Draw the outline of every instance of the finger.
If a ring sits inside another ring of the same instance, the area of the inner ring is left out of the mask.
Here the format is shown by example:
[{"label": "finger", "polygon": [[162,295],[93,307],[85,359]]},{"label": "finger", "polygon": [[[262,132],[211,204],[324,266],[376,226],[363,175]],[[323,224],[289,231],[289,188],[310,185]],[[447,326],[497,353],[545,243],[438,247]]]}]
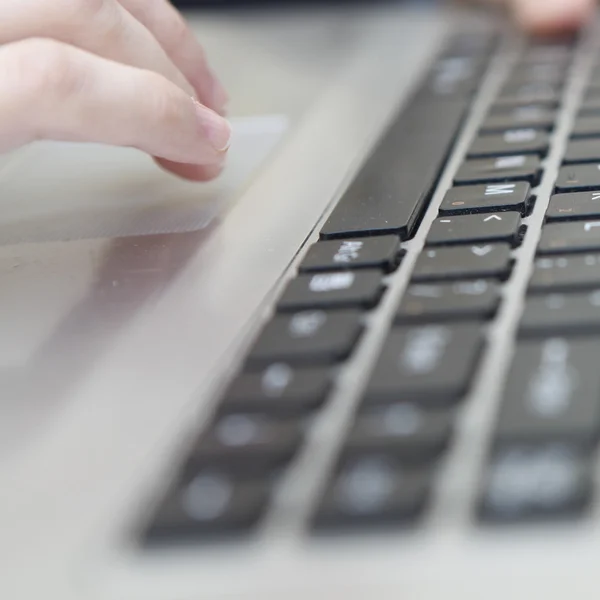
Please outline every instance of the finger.
[{"label": "finger", "polygon": [[96,142],[136,148],[168,161],[218,166],[222,163],[231,133],[228,123],[214,112],[193,100],[177,86],[159,74],[117,63],[53,40],[31,39],[0,47],[0,114],[4,115],[0,123],[0,153],[36,139]]},{"label": "finger", "polygon": [[528,30],[536,33],[545,34],[573,30],[579,27],[593,12],[596,0],[510,0],[515,17],[519,24]]},{"label": "finger", "polygon": [[164,159],[156,159],[157,164],[164,169],[183,178],[200,182],[204,182],[212,180],[218,177],[223,170],[224,164],[204,165],[200,165],[177,163]]},{"label": "finger", "polygon": [[190,95],[195,95],[194,89],[171,60],[165,51],[146,27],[136,19],[116,0],[22,0],[16,2],[0,2],[0,45],[29,38],[51,38],[83,49],[103,57],[129,65],[158,72],[183,89]]},{"label": "finger", "polygon": [[211,70],[206,59],[204,50],[181,15],[168,0],[120,0],[122,5],[153,33],[155,37],[186,78],[194,87],[201,102],[220,113],[224,113],[229,99],[225,89]]}]

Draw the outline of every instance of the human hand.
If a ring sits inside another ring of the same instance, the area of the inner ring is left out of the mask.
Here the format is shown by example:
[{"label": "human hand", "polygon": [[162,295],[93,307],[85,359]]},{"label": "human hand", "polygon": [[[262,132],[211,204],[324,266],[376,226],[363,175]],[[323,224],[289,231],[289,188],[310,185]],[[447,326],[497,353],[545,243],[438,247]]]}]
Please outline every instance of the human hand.
[{"label": "human hand", "polygon": [[206,180],[216,177],[222,168],[231,132],[227,121],[217,113],[223,113],[228,99],[225,91],[210,70],[201,47],[177,10],[166,0],[0,0],[0,153],[37,139],[95,142],[137,148],[155,157],[161,166],[187,179]]},{"label": "human hand", "polygon": [[534,33],[545,34],[558,33],[575,29],[591,16],[597,0],[486,0],[491,3],[504,3],[508,5],[516,20],[523,28]]}]

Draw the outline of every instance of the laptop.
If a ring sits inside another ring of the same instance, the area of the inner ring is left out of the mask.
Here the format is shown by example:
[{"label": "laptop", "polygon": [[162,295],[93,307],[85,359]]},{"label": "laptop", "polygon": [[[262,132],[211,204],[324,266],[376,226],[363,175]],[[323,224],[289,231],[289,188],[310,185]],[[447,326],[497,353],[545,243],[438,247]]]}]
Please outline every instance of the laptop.
[{"label": "laptop", "polygon": [[132,150],[42,142],[3,157],[0,167],[1,299],[0,596],[14,600],[305,600],[541,598],[554,600],[595,594],[599,527],[597,440],[600,429],[600,74],[597,24],[567,39],[528,40],[497,17],[425,6],[375,5],[355,7],[190,13],[189,18],[231,93],[234,138],[229,165],[221,178],[205,186],[181,181],[157,169],[148,158]]}]

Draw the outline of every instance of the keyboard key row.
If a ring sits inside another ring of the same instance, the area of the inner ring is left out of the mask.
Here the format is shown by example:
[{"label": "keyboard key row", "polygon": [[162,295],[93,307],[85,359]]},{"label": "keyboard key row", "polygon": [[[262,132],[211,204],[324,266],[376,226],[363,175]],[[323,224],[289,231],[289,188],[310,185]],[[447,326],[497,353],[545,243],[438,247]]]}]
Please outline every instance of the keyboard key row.
[{"label": "keyboard key row", "polygon": [[412,522],[427,506],[436,458],[442,454],[449,443],[453,427],[453,409],[469,391],[485,342],[481,325],[496,313],[502,297],[499,281],[508,277],[512,266],[511,248],[519,244],[524,232],[522,220],[533,209],[531,188],[539,184],[542,172],[541,159],[547,154],[550,143],[548,132],[553,129],[571,59],[571,49],[560,44],[528,51],[506,82],[467,154],[467,159],[455,176],[455,187],[446,194],[426,239],[426,246],[417,259],[409,285],[396,312],[393,328],[382,348],[352,428],[314,520],[318,527]]}]

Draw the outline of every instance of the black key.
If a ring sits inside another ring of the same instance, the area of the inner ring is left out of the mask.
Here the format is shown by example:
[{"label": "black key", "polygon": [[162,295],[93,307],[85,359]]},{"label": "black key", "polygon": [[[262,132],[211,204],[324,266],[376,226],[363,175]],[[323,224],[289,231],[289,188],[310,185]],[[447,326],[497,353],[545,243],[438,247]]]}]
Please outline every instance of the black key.
[{"label": "black key", "polygon": [[468,152],[468,158],[481,158],[488,157],[509,156],[517,154],[536,154],[542,156],[546,155],[549,145],[549,138],[547,133],[539,130],[529,128],[527,129],[520,129],[508,130],[500,134],[483,135],[476,138]]},{"label": "black key", "polygon": [[289,311],[307,308],[334,308],[357,307],[369,308],[376,305],[379,301],[384,289],[381,272],[373,270],[363,270],[361,271],[340,271],[307,275],[300,275],[289,283],[278,304],[278,311]]},{"label": "black key", "polygon": [[496,102],[497,105],[514,106],[526,104],[549,103],[560,103],[561,97],[561,86],[544,82],[535,82],[513,83],[509,82],[503,89]]},{"label": "black key", "polygon": [[264,329],[249,354],[246,365],[251,368],[267,366],[274,361],[282,361],[297,364],[319,364],[333,363],[344,359],[350,354],[362,331],[361,314],[357,311],[328,312],[321,310],[308,310],[288,315],[276,316]]},{"label": "black key", "polygon": [[571,132],[571,137],[575,138],[596,137],[600,137],[600,117],[590,116],[577,117]]},{"label": "black key", "polygon": [[561,69],[567,74],[573,56],[569,53],[565,53],[561,54],[557,52],[550,54],[544,54],[537,52],[534,54],[529,54],[521,58],[519,62],[517,62],[514,68],[515,71],[528,66],[540,66],[547,67],[551,65],[555,65]]},{"label": "black key", "polygon": [[169,493],[154,520],[146,536],[146,542],[151,545],[164,543],[183,542],[201,542],[205,539],[212,539],[216,536],[247,533],[259,522],[267,507],[269,496],[269,485],[263,481],[247,482],[236,481],[229,473],[212,469],[198,472],[187,477],[178,483]]},{"label": "black key", "polygon": [[577,191],[600,189],[600,164],[588,164],[584,165],[571,165],[560,168],[558,177],[556,183],[556,190],[560,192]]},{"label": "black key", "polygon": [[456,174],[454,180],[454,185],[464,185],[510,181],[526,181],[534,186],[538,184],[542,173],[541,163],[538,156],[517,155],[513,156],[471,160],[465,161]]},{"label": "black key", "polygon": [[600,431],[600,370],[598,366],[597,354],[599,345],[598,340],[580,340],[556,337],[539,341],[526,341],[518,344],[507,380],[496,429],[496,439],[498,443],[526,442],[567,442],[588,448],[597,438]]},{"label": "black key", "polygon": [[452,37],[445,45],[442,55],[447,57],[458,56],[473,56],[478,57],[490,54],[497,44],[497,36],[491,32],[477,31],[479,32],[462,32]]},{"label": "black key", "polygon": [[537,82],[555,84],[559,85],[563,83],[567,75],[565,66],[559,62],[551,62],[547,63],[541,62],[528,63],[522,64],[514,69],[510,77],[511,84],[522,84],[530,82]]},{"label": "black key", "polygon": [[341,268],[381,268],[387,271],[392,271],[398,266],[400,255],[399,238],[395,236],[383,236],[369,239],[355,239],[324,241],[319,242],[313,245],[308,252],[299,269],[302,272],[337,270]]},{"label": "black key", "polygon": [[498,278],[502,279],[508,276],[511,268],[512,260],[509,246],[505,244],[488,244],[459,247],[440,248],[424,250],[419,256],[413,274],[413,281],[430,281],[456,279],[487,278]]},{"label": "black key", "polygon": [[585,293],[555,293],[547,295],[530,297],[527,301],[521,321],[520,332],[522,336],[533,337],[541,337],[559,334],[569,335],[582,334],[592,334],[600,332],[600,290],[595,290]]},{"label": "black key", "polygon": [[188,459],[187,469],[210,468],[221,468],[237,474],[241,477],[266,475],[289,462],[295,455],[303,440],[303,430],[301,424],[295,420],[286,421],[255,414],[230,414],[221,416],[201,437]]},{"label": "black key", "polygon": [[564,158],[564,164],[581,163],[585,163],[589,162],[596,163],[600,163],[600,139],[590,139],[588,140],[577,140],[569,142]]},{"label": "black key", "polygon": [[465,99],[439,98],[430,95],[418,96],[391,128],[363,167],[330,216],[321,231],[322,238],[342,237],[394,233],[405,239],[411,237],[434,189],[468,104]]},{"label": "black key", "polygon": [[349,436],[344,452],[345,456],[361,455],[370,452],[381,452],[390,454],[402,461],[412,463],[430,461],[438,457],[448,446],[452,431],[453,420],[450,411],[426,411],[417,405],[405,403],[397,403],[387,406],[371,407],[359,414]]},{"label": "black key", "polygon": [[347,461],[328,487],[314,517],[314,525],[318,528],[373,525],[408,524],[415,520],[424,510],[429,494],[431,476],[428,472],[418,471],[401,465],[388,454],[372,453]]},{"label": "black key", "polygon": [[600,218],[600,191],[589,191],[552,195],[546,214],[546,220],[549,222],[571,220]]},{"label": "black key", "polygon": [[573,44],[576,40],[575,36],[569,34],[568,36],[564,36],[565,39],[539,40],[532,41],[520,61],[525,64],[540,63],[548,64],[553,63],[564,65],[568,64],[572,59],[573,51]]},{"label": "black key", "polygon": [[475,90],[484,71],[488,61],[473,55],[465,55],[461,56],[444,56],[438,59],[433,66],[424,87],[436,95],[445,97],[471,95]]},{"label": "black key", "polygon": [[483,338],[479,325],[473,324],[449,325],[439,324],[393,329],[385,343],[376,365],[366,392],[367,401],[378,404],[396,402],[400,400],[415,402],[424,402],[433,405],[449,405],[459,400],[468,390],[470,381],[483,347]]},{"label": "black key", "polygon": [[511,129],[526,128],[531,128],[543,130],[551,130],[554,126],[556,115],[555,111],[539,105],[524,105],[512,108],[507,112],[503,113],[491,114],[485,120],[480,130],[483,133],[496,133]]},{"label": "black key", "polygon": [[579,221],[577,222],[553,223],[544,226],[538,248],[538,254],[551,254],[573,252],[585,252],[589,250],[600,250],[600,221]]},{"label": "black key", "polygon": [[532,107],[541,108],[545,110],[555,112],[558,106],[558,103],[554,101],[540,101],[533,103],[522,103],[518,104],[508,103],[495,103],[491,105],[489,112],[490,115],[506,115],[512,113],[516,110],[523,108],[530,108]]},{"label": "black key", "polygon": [[401,323],[491,318],[495,313],[500,301],[498,285],[490,281],[481,279],[473,281],[461,281],[450,284],[419,284],[410,286],[405,294],[396,316],[396,322]]},{"label": "black key", "polygon": [[451,189],[446,193],[439,210],[441,216],[490,212],[509,211],[517,211],[524,215],[529,208],[530,192],[530,184],[523,182],[514,183],[497,183],[474,186],[459,186]]},{"label": "black key", "polygon": [[591,471],[589,461],[573,448],[568,445],[557,443],[540,445],[531,445],[523,444],[501,449],[496,453],[487,469],[481,506],[481,515],[485,520],[503,522],[513,522],[577,516],[585,509],[591,499],[592,487]]},{"label": "black key", "polygon": [[470,215],[438,218],[433,222],[426,241],[427,246],[459,244],[468,244],[482,242],[506,242],[512,245],[516,245],[520,242],[521,230],[521,215],[516,212],[504,212],[480,215]]},{"label": "black key", "polygon": [[551,291],[566,291],[596,288],[600,286],[600,254],[586,254],[582,255],[550,256],[538,258],[535,262],[535,267],[529,288],[530,293],[539,293]]},{"label": "black key", "polygon": [[294,415],[307,413],[318,408],[323,404],[332,385],[331,374],[326,368],[309,368],[299,369],[282,362],[272,362],[258,373],[245,373],[238,376],[230,386],[218,407],[219,413],[255,413],[259,412],[278,415]]}]

